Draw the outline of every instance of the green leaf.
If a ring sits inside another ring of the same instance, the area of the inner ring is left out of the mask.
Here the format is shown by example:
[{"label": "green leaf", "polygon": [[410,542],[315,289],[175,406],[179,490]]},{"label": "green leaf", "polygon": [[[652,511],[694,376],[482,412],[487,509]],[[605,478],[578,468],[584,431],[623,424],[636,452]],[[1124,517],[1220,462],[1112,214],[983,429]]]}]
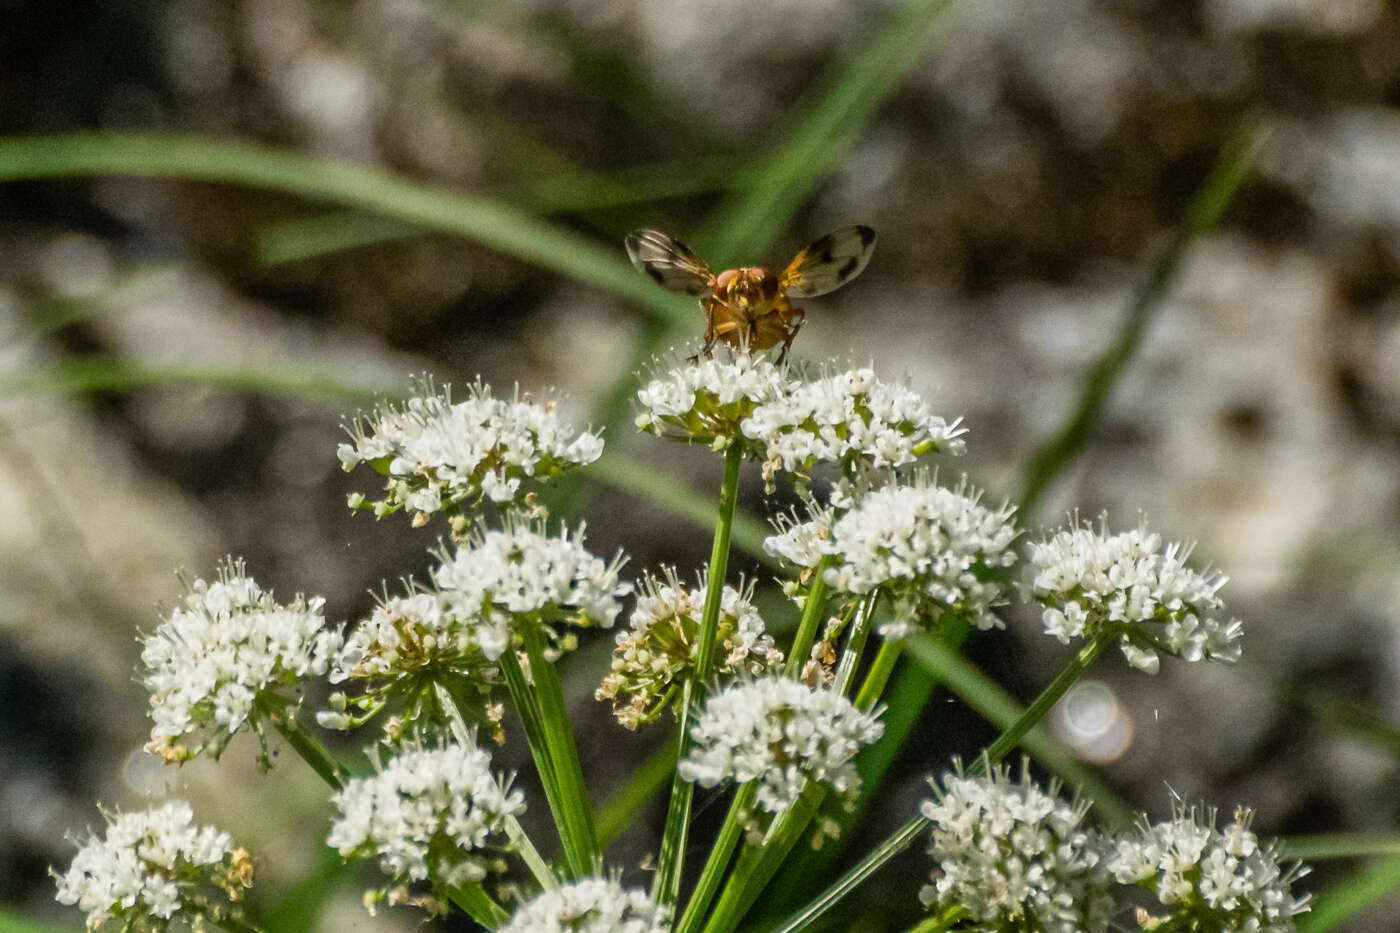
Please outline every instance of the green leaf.
[{"label": "green leaf", "polygon": [[138,134],[77,134],[58,136],[0,140],[0,181],[115,174],[169,177],[261,187],[370,212],[427,228],[453,233],[547,269],[602,287],[633,301],[663,321],[689,320],[691,303],[665,293],[633,270],[620,249],[601,247],[562,228],[537,220],[506,204],[427,185],[389,173],[244,143],[207,141],[185,137]]},{"label": "green leaf", "polygon": [[1349,880],[1333,887],[1313,900],[1311,912],[1296,917],[1297,933],[1324,933],[1338,928],[1349,919],[1400,888],[1400,856],[1392,857],[1372,864]]}]

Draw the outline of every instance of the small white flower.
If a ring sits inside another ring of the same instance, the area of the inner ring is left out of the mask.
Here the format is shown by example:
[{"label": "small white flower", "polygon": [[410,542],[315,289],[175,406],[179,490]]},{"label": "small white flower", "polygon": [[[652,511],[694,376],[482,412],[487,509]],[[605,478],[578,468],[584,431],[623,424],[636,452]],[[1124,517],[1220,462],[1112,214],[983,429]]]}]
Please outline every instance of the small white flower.
[{"label": "small white flower", "polygon": [[1154,674],[1159,666],[1159,650],[1192,662],[1209,658],[1233,663],[1240,655],[1240,621],[1227,618],[1218,591],[1228,579],[1220,574],[1201,574],[1185,566],[1192,548],[1176,544],[1166,545],[1143,525],[1133,530],[1113,535],[1079,524],[1031,547],[1032,595],[1046,607],[1042,616],[1045,632],[1065,644],[1074,638],[1089,638],[1110,627],[1122,629],[1121,649],[1132,666]]},{"label": "small white flower", "polygon": [[91,834],[64,875],[53,874],[58,887],[57,900],[87,912],[87,928],[96,929],[110,920],[118,920],[124,930],[163,931],[178,914],[196,924],[235,915],[231,903],[241,898],[243,889],[251,885],[252,867],[247,851],[233,848],[229,835],[209,826],[194,826],[192,807],[183,801],[172,801],[146,811],[109,815],[105,838]]},{"label": "small white flower", "polygon": [[687,758],[677,765],[681,778],[708,788],[726,780],[759,782],[755,798],[760,807],[774,814],[794,803],[808,779],[825,783],[841,794],[853,793],[860,783],[853,759],[862,746],[876,741],[884,731],[876,713],[862,713],[848,699],[834,691],[810,688],[795,680],[772,675],[749,683],[735,684],[709,698],[690,733],[694,743]]},{"label": "small white flower", "polygon": [[467,388],[467,398],[453,403],[449,385],[437,390],[426,377],[415,387],[419,394],[400,405],[381,405],[371,416],[357,418],[346,426],[352,442],[339,445],[338,457],[347,471],[365,462],[386,475],[386,497],[375,502],[358,498],[361,507],[372,507],[380,516],[407,507],[421,523],[429,514],[448,508],[471,508],[485,499],[500,506],[519,501],[526,480],[544,480],[598,459],[604,449],[601,435],[586,431],[575,435],[572,427],[560,419],[555,401],[538,402],[517,392],[510,400],[493,398],[489,387],[479,381]]},{"label": "small white flower", "polygon": [[[706,592],[706,579],[702,576],[696,589],[682,586],[669,568],[663,581],[649,575],[645,578],[627,629],[617,634],[610,671],[595,694],[598,700],[613,700],[614,713],[620,723],[631,730],[659,715],[683,681],[692,675]],[[753,586],[738,588],[727,586],[722,589],[712,674],[754,676],[778,672],[784,659],[751,600]]]},{"label": "small white flower", "polygon": [[804,570],[814,569],[822,558],[824,543],[829,539],[833,512],[830,508],[825,508],[809,502],[807,509],[809,517],[806,521],[798,521],[796,516],[780,515],[774,519],[776,534],[765,538],[763,546],[766,553]]},{"label": "small white flower", "polygon": [[499,933],[663,933],[668,929],[669,913],[657,905],[642,891],[624,889],[618,881],[599,878],[586,878],[542,893],[519,908]]},{"label": "small white flower", "polygon": [[429,879],[452,887],[483,880],[490,870],[501,868],[499,855],[509,846],[505,822],[525,810],[524,794],[490,772],[491,756],[480,748],[449,744],[438,748],[407,747],[392,758],[372,777],[351,780],[331,798],[339,813],[326,842],[346,857],[377,858],[381,869],[394,880],[388,888],[371,894],[371,900],[409,901],[408,884]]},{"label": "small white flower", "polygon": [[441,594],[443,610],[472,628],[472,634],[487,659],[495,661],[508,646],[513,625],[542,624],[552,636],[552,623],[565,622],[579,626],[611,627],[621,609],[620,598],[631,592],[631,584],[620,581],[621,554],[609,563],[585,550],[583,527],[572,533],[566,528],[557,535],[547,535],[541,524],[510,521],[505,529],[474,532],[465,546],[446,556],[433,574],[433,584]]},{"label": "small white flower", "polygon": [[994,510],[981,504],[979,495],[963,487],[955,490],[938,487],[921,475],[913,485],[886,487],[867,494],[831,524],[829,538],[819,544],[822,552],[838,558],[838,563],[826,571],[825,580],[837,592],[864,594],[880,589],[890,594],[895,620],[879,629],[885,638],[898,638],[933,625],[944,613],[957,613],[982,630],[1003,626],[990,609],[1001,602],[1002,588],[996,572],[1014,563],[1016,556],[1011,546],[1018,533],[1011,520],[1014,509],[1006,505]]},{"label": "small white flower", "polygon": [[1290,886],[1310,871],[1299,863],[1281,867],[1276,843],[1261,843],[1249,828],[1253,813],[1244,809],[1237,810],[1231,823],[1222,830],[1217,829],[1215,809],[1179,806],[1172,821],[1151,826],[1145,823],[1116,843],[1107,866],[1119,883],[1143,885],[1154,891],[1169,914],[1159,920],[1169,928],[1189,922],[1202,928],[1253,933],[1292,933],[1295,927],[1292,917],[1309,909],[1309,896],[1294,897]]},{"label": "small white flower", "polygon": [[1020,782],[1013,781],[1006,766],[994,765],[985,776],[965,777],[959,768],[934,785],[934,797],[923,802],[920,813],[932,824],[928,851],[935,863],[929,883],[919,891],[925,907],[941,910],[962,905],[978,929],[1035,930],[1047,933],[1080,933],[1106,930],[1113,911],[1100,838],[1080,825],[1090,805],[1082,801],[1067,802],[1059,798],[1057,783],[1043,791],[1031,781],[1024,761]]},{"label": "small white flower", "polygon": [[277,691],[301,680],[325,674],[341,645],[341,635],[325,628],[322,598],[307,600],[300,595],[283,607],[246,575],[243,561],[229,560],[220,565],[218,581],[194,580],[185,598],[143,642],[143,682],[149,692],[153,728],[146,749],[169,761],[184,761],[205,751],[217,757],[235,733],[250,725],[260,731],[258,704],[263,701],[283,705],[290,702]]}]

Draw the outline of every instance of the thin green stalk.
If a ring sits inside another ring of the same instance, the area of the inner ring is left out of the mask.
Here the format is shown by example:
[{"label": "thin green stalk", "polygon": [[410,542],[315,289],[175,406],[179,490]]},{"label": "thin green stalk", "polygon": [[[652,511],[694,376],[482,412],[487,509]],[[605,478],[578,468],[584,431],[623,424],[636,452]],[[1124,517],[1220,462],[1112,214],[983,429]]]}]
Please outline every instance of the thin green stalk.
[{"label": "thin green stalk", "polygon": [[[689,749],[691,719],[704,696],[705,682],[710,672],[729,552],[731,532],[737,499],[738,481],[743,452],[741,443],[733,442],[726,451],[724,477],[722,482],[718,515],[707,573],[707,592],[699,631],[697,635],[695,671],[686,681],[678,713],[677,763],[683,758]],[[688,836],[694,785],[681,779],[678,768],[674,777],[652,896],[658,904],[672,908],[678,901],[681,875]]]},{"label": "thin green stalk", "polygon": [[[829,791],[824,784],[808,781],[797,801],[776,819],[760,847],[745,849],[735,870],[731,873],[706,931],[728,933],[749,910],[777,872],[818,811]],[[873,595],[862,603],[836,675],[836,689],[843,693],[849,688],[874,619],[878,596]],[[867,702],[861,709],[872,708],[882,692],[899,657],[899,643],[886,642],[882,646],[860,692]]]},{"label": "thin green stalk", "polygon": [[[1015,748],[1030,729],[1041,720],[1105,647],[1117,637],[1116,632],[1102,634],[1088,642],[1030,705],[1021,718],[993,742],[965,772],[969,775],[979,774]],[[777,933],[795,933],[808,927],[833,906],[909,845],[932,824],[919,814],[899,828],[867,856],[778,929]]]},{"label": "thin green stalk", "polygon": [[742,785],[736,793],[727,816],[713,845],[695,889],[676,928],[674,933],[693,933],[698,927],[710,905],[733,855],[733,851],[744,833],[743,817],[752,805],[757,787],[757,781],[749,781]]},{"label": "thin green stalk", "polygon": [[804,602],[803,613],[784,668],[784,675],[790,678],[799,678],[807,660],[818,629],[822,622],[827,588],[824,576],[826,570],[835,561],[831,555],[824,555],[813,570],[812,584]]},{"label": "thin green stalk", "polygon": [[[514,814],[509,814],[505,821],[507,835],[536,880],[545,889],[556,887],[558,883],[552,871],[532,843]],[[458,700],[444,684],[435,681],[433,687],[435,696],[449,724],[449,728],[458,744],[465,748],[475,746],[475,731],[468,726],[461,712]]]},{"label": "thin green stalk", "polygon": [[1214,226],[1254,163],[1266,135],[1252,122],[1246,122],[1226,143],[1209,175],[1192,199],[1183,222],[1166,243],[1132,297],[1115,341],[1084,377],[1083,387],[1074,413],[1045,445],[1032,457],[1026,470],[1025,490],[1020,497],[1020,513],[1025,522],[1033,519],[1045,489],[1066,463],[1083,450],[1093,438],[1118,377],[1139,348],[1147,328],[1165,302],[1191,243],[1203,232]]},{"label": "thin green stalk", "polygon": [[857,708],[865,712],[873,709],[882,694],[895,668],[903,650],[904,639],[883,641],[879,650],[854,701]]},{"label": "thin green stalk", "polygon": [[872,626],[879,595],[878,591],[862,599],[859,614],[845,646],[835,677],[835,689],[842,694],[846,693],[852,682]]},{"label": "thin green stalk", "polygon": [[443,885],[441,889],[453,903],[465,912],[479,925],[489,930],[502,926],[510,920],[510,915],[488,894],[479,882],[456,887]]},{"label": "thin green stalk", "polygon": [[1107,632],[1098,635],[1086,643],[1052,681],[1028,707],[1016,723],[1002,733],[968,769],[967,774],[978,774],[985,768],[1000,761],[1006,754],[1019,745],[1028,732],[1046,716],[1050,710],[1079,678],[1103,649],[1119,637],[1118,632]]},{"label": "thin green stalk", "polygon": [[529,626],[526,632],[525,641],[541,717],[544,737],[554,769],[565,817],[566,845],[571,866],[576,876],[584,876],[592,872],[601,858],[592,813],[583,779],[578,752],[563,696],[557,669],[545,656],[544,635],[538,626]]},{"label": "thin green stalk", "polygon": [[348,769],[333,757],[329,751],[316,737],[302,729],[291,710],[285,709],[269,710],[265,718],[273,725],[276,730],[311,768],[334,790],[340,790],[352,776]]},{"label": "thin green stalk", "polygon": [[499,665],[515,709],[521,720],[534,763],[564,849],[570,870],[576,873],[564,823],[563,806],[555,769],[544,734],[541,716],[533,691],[526,679],[514,649],[509,648],[501,654]]}]

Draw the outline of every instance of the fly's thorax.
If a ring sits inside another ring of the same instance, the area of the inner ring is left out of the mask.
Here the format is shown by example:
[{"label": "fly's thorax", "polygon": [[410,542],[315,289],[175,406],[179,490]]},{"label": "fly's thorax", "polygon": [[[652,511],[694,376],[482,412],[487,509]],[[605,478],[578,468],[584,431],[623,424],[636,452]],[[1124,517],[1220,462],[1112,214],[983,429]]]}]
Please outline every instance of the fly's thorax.
[{"label": "fly's thorax", "polygon": [[760,267],[744,267],[725,271],[716,276],[714,292],[716,299],[733,309],[758,311],[771,307],[783,297],[778,275]]}]

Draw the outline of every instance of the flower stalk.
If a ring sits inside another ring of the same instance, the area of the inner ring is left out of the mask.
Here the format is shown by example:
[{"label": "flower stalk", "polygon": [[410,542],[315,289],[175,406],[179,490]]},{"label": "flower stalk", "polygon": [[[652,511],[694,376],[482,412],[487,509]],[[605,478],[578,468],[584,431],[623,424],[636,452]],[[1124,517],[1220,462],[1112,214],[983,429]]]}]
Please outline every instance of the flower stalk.
[{"label": "flower stalk", "polygon": [[[737,499],[739,472],[744,452],[742,444],[732,441],[726,449],[724,475],[710,562],[708,567],[706,598],[697,640],[694,672],[685,684],[678,713],[677,763],[684,758],[690,747],[690,725],[696,707],[704,700],[705,680],[709,676],[730,547],[730,539]],[[688,837],[694,785],[682,779],[678,770],[673,780],[665,827],[661,843],[657,874],[652,890],[653,900],[663,907],[674,906],[678,902],[681,874]]]}]

